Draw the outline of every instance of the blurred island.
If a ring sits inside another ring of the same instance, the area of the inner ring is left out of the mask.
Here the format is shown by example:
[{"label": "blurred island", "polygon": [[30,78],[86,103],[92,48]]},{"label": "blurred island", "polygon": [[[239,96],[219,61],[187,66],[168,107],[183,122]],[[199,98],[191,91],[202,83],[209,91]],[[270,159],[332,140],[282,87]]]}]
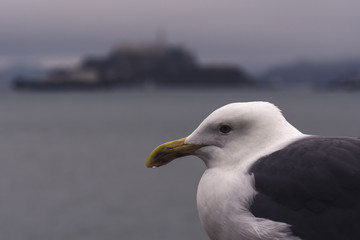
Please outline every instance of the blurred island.
[{"label": "blurred island", "polygon": [[335,90],[360,91],[360,59],[355,58],[353,59],[342,60],[324,61],[317,62],[315,61],[300,61],[279,66],[270,69],[258,76],[258,80],[267,85],[273,87],[282,87],[291,88],[305,86],[309,86],[316,89],[329,90]]},{"label": "blurred island", "polygon": [[117,87],[137,87],[180,86],[198,86],[207,87],[230,86],[234,87],[253,86],[255,83],[245,71],[237,67],[229,65],[201,65],[191,52],[181,46],[173,46],[159,42],[154,43],[132,44],[123,44],[117,47],[107,55],[102,57],[85,57],[77,67],[71,68],[58,68],[48,71],[43,77],[35,78],[31,78],[24,76],[17,77],[12,81],[12,85],[15,89],[22,90],[60,90],[83,89],[111,89]]}]

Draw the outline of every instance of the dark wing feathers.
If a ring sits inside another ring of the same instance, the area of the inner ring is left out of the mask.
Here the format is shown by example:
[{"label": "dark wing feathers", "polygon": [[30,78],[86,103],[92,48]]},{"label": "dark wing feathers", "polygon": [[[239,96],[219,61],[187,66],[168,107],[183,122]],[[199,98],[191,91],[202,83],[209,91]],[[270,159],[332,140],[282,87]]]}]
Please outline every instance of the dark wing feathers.
[{"label": "dark wing feathers", "polygon": [[360,239],[360,138],[337,138],[307,137],[291,144],[285,148],[260,159],[250,168],[249,173],[254,175],[256,188],[258,192],[250,209],[255,216],[288,223],[292,226],[293,232],[304,239]]}]

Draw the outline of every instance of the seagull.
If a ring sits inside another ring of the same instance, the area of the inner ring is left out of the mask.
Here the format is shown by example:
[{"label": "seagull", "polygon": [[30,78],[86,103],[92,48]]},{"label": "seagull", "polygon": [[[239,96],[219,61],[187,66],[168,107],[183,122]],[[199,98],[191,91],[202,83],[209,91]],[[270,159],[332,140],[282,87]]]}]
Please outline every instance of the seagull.
[{"label": "seagull", "polygon": [[160,145],[150,154],[146,162],[146,167],[153,168],[164,165],[177,158],[192,155],[199,157],[207,166],[198,186],[197,197],[197,207],[201,222],[209,238],[213,240],[302,240],[337,240],[342,239],[351,240],[360,239],[360,138],[352,137],[326,137],[303,134],[288,122],[277,107],[270,102],[244,102],[228,104],[214,111],[187,137]]}]

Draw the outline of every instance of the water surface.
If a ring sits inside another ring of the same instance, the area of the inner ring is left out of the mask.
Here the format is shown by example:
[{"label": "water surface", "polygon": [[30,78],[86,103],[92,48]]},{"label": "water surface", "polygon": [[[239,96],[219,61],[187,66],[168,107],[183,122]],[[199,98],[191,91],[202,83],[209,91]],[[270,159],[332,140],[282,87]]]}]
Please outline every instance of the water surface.
[{"label": "water surface", "polygon": [[266,100],[278,105],[290,122],[303,132],[324,135],[360,135],[359,113],[360,93],[296,91],[225,90],[155,90],[151,91],[135,90],[99,92],[47,93],[12,92],[3,90],[0,94],[0,239],[92,240],[113,240],[124,239],[128,240],[193,239],[207,239],[199,221],[196,209],[196,192],[197,184],[205,167],[200,160],[193,157],[184,158],[158,169],[146,169],[144,163],[150,151],[160,143],[187,136],[210,112],[227,103],[241,101]]}]

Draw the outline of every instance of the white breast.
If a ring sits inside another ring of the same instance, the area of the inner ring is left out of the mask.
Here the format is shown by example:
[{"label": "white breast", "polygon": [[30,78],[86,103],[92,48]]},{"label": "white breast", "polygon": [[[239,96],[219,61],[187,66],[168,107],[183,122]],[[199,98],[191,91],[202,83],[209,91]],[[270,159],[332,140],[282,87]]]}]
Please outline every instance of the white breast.
[{"label": "white breast", "polygon": [[250,175],[236,174],[236,171],[221,169],[207,169],[202,177],[198,187],[197,202],[200,219],[207,233],[211,239],[221,240],[240,239],[247,239],[251,235],[248,230],[251,228],[251,224],[253,217],[248,210],[249,204],[256,193],[252,185],[254,181]]},{"label": "white breast", "polygon": [[293,236],[288,224],[273,221],[261,218],[257,218],[248,210],[256,193],[254,186],[254,177],[235,169],[225,169],[217,168],[206,170],[199,183],[197,197],[197,203],[200,219],[207,233],[212,240],[299,240],[299,238]]}]

